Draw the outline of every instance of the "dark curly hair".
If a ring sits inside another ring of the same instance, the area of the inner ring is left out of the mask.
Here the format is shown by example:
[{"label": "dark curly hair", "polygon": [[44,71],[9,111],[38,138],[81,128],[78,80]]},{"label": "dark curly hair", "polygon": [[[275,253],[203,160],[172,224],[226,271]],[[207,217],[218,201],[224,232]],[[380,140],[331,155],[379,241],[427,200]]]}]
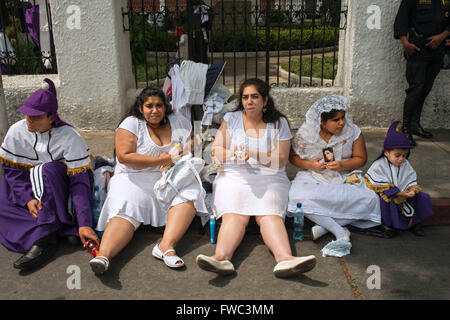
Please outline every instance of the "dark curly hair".
[{"label": "dark curly hair", "polygon": [[337,115],[338,112],[342,111],[346,112],[343,110],[333,109],[328,112],[323,112],[321,115],[321,120],[325,122],[333,118]]},{"label": "dark curly hair", "polygon": [[287,119],[288,118],[275,108],[275,105],[273,99],[270,95],[270,86],[266,82],[262,80],[257,78],[248,79],[243,82],[240,86],[238,96],[239,102],[237,110],[244,110],[242,102],[242,98],[244,89],[249,86],[254,86],[259,93],[264,99],[268,96],[268,100],[263,113],[263,119],[262,119],[264,123],[272,123],[279,122],[280,118],[283,117]]},{"label": "dark curly hair", "polygon": [[150,97],[155,96],[160,97],[165,107],[165,113],[164,117],[159,125],[165,125],[168,121],[168,117],[173,111],[172,107],[167,101],[167,99],[164,93],[160,88],[154,87],[147,87],[141,91],[141,92],[137,97],[134,104],[131,107],[126,113],[122,120],[118,123],[120,124],[124,119],[130,116],[133,116],[142,120],[146,120],[140,110],[143,106],[146,100]]}]

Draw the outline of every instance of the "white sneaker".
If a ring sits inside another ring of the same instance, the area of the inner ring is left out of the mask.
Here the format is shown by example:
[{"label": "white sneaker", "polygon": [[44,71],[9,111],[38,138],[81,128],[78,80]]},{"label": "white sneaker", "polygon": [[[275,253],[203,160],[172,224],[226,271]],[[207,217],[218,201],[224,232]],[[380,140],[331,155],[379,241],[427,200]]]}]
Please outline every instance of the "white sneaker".
[{"label": "white sneaker", "polygon": [[351,232],[346,228],[344,228],[346,232],[346,235],[336,240],[343,240],[349,242],[350,242],[350,240]]},{"label": "white sneaker", "polygon": [[312,238],[313,241],[317,240],[320,236],[319,235],[319,231],[321,227],[319,225],[315,225],[311,228]]}]

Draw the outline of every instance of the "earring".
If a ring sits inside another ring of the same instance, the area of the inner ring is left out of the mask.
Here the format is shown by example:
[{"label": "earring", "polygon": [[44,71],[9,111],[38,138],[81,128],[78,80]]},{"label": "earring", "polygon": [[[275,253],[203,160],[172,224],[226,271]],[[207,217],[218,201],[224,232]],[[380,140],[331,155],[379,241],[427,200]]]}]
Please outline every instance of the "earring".
[{"label": "earring", "polygon": [[267,108],[265,105],[262,110],[264,114],[267,110]]}]

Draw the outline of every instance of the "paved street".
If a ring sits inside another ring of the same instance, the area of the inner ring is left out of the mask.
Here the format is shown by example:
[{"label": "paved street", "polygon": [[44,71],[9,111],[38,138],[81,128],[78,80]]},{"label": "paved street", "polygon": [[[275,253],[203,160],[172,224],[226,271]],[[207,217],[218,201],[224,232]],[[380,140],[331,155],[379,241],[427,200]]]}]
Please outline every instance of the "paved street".
[{"label": "paved street", "polygon": [[[318,260],[315,269],[303,275],[289,279],[277,279],[272,272],[275,262],[253,224],[233,258],[237,273],[229,277],[223,277],[204,271],[197,267],[195,259],[198,254],[212,255],[215,246],[210,244],[207,234],[200,234],[200,220],[195,220],[188,232],[177,247],[177,252],[185,261],[186,267],[181,270],[171,270],[150,255],[153,246],[162,235],[162,230],[145,226],[140,228],[129,246],[112,261],[110,270],[101,277],[95,276],[89,266],[90,254],[83,249],[62,242],[57,254],[44,268],[28,273],[20,272],[12,267],[13,262],[21,256],[0,246],[0,269],[2,273],[0,284],[0,299],[65,299],[84,300],[109,299],[216,300],[297,300],[310,299],[314,300],[333,299],[339,300],[406,299],[450,299],[449,267],[450,255],[449,195],[450,185],[450,131],[434,131],[436,139],[429,141],[418,140],[418,147],[412,152],[411,161],[419,176],[419,183],[433,198],[442,200],[436,208],[434,217],[425,227],[426,237],[420,238],[407,231],[390,240],[352,233],[352,245],[351,254],[342,258],[322,257],[320,251],[332,238],[330,234],[314,242],[310,239],[308,228],[306,239],[301,242],[291,243],[294,255],[316,255]],[[112,157],[113,147],[113,132],[83,132],[84,136],[94,154]],[[385,130],[364,130],[370,162],[379,154]],[[289,167],[288,171],[291,179],[295,173],[295,168]],[[288,230],[291,237],[290,221],[287,220]],[[74,281],[77,274],[79,282]]]}]

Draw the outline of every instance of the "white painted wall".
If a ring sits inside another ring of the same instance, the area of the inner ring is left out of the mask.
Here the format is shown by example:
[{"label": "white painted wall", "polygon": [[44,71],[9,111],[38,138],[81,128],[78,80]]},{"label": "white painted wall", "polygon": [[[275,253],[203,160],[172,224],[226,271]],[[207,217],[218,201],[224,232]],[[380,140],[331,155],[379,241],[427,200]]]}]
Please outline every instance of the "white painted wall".
[{"label": "white painted wall", "polygon": [[[127,105],[127,89],[135,87],[134,78],[132,73],[130,48],[128,32],[123,32],[122,25],[121,7],[126,8],[126,0],[52,0],[51,5],[55,43],[60,85],[58,95],[61,116],[68,122],[79,128],[100,130],[105,129],[112,129],[116,127]],[[77,10],[70,11],[69,8],[77,9],[77,6],[80,10],[79,30],[77,26]]]},{"label": "white painted wall", "polygon": [[[136,92],[132,71],[128,32],[122,32],[121,6],[126,7],[126,0],[52,0],[51,5],[54,25],[55,43],[59,74],[56,78],[61,117],[78,128],[94,130],[115,129],[125,110],[134,100]],[[277,105],[288,117],[293,127],[298,127],[304,120],[304,115],[314,101],[326,95],[334,93],[346,95],[350,100],[350,112],[355,122],[362,127],[387,127],[395,120],[401,120],[406,86],[405,63],[400,42],[393,38],[393,24],[400,0],[387,1],[383,0],[343,0],[343,7],[348,6],[347,27],[340,35],[339,52],[339,67],[335,88],[305,88],[273,89],[272,94]],[[443,70],[436,79],[434,87],[426,101],[422,117],[422,124],[428,128],[443,128],[450,129],[450,70]],[[17,109],[29,95],[41,85],[34,83],[44,76],[32,76],[34,82],[25,81],[26,76],[3,77],[10,124],[20,118]],[[81,11],[80,29],[69,29],[66,23],[71,15],[67,10],[70,5],[78,5]],[[370,14],[366,11],[371,4],[380,8],[380,29],[369,29],[366,24]]]},{"label": "white painted wall", "polygon": [[[403,103],[406,95],[407,82],[405,77],[406,61],[403,56],[401,42],[393,38],[393,25],[401,0],[390,1],[380,0],[348,0],[348,17],[347,28],[341,35],[341,44],[345,45],[344,50],[340,50],[340,66],[345,65],[340,71],[338,83],[343,86],[345,95],[349,97],[355,122],[363,126],[372,127],[387,127],[395,120],[402,120]],[[450,111],[450,70],[441,70],[432,90],[426,100],[422,116],[422,124],[428,128],[445,128],[450,129],[449,115]],[[381,14],[380,29],[368,29],[366,20],[372,15],[366,12],[371,5],[378,6]]]}]

